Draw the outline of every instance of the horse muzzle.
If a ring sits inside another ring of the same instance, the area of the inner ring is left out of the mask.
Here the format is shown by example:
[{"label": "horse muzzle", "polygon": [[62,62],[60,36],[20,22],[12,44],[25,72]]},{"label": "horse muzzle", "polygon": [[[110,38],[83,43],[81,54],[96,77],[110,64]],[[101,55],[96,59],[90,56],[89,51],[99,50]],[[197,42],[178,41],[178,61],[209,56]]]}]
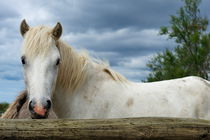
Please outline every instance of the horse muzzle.
[{"label": "horse muzzle", "polygon": [[43,100],[40,101],[42,102],[38,104],[35,100],[31,100],[29,103],[29,110],[31,113],[31,118],[34,119],[46,119],[48,117],[49,111],[51,107],[51,101],[47,99]]}]

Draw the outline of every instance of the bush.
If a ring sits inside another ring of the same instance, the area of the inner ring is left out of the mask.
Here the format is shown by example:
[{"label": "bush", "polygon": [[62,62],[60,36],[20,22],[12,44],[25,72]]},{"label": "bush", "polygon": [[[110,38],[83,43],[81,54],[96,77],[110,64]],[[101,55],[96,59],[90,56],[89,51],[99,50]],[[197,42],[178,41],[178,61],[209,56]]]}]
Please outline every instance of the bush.
[{"label": "bush", "polygon": [[5,112],[9,105],[8,103],[4,102],[5,103],[0,103],[0,117],[1,115],[2,114]]}]

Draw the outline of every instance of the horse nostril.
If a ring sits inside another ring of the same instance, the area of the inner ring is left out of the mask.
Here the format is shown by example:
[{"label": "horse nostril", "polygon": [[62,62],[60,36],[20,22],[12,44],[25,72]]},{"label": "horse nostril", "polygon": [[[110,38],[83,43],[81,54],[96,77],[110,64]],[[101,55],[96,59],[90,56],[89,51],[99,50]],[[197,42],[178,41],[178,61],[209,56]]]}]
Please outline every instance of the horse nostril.
[{"label": "horse nostril", "polygon": [[34,105],[34,104],[31,100],[29,103],[29,110],[32,111],[33,111]]},{"label": "horse nostril", "polygon": [[48,110],[51,108],[51,101],[49,100],[47,100],[47,104],[45,108]]}]

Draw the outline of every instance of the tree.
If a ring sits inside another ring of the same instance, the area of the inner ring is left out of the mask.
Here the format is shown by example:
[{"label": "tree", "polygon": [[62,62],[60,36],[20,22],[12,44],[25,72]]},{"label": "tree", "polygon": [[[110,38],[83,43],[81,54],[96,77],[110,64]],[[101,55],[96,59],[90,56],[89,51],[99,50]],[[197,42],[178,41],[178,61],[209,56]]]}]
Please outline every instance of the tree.
[{"label": "tree", "polygon": [[146,81],[150,82],[178,78],[192,75],[195,76],[199,76],[206,79],[209,79],[210,67],[210,33],[207,33],[208,22],[208,18],[200,16],[200,11],[198,7],[202,0],[184,0],[184,5],[178,11],[176,16],[172,15],[170,18],[170,26],[161,27],[160,31],[160,35],[167,35],[169,39],[173,39],[177,43],[177,47],[171,51],[167,49],[163,52],[159,53],[150,60],[147,64],[147,66],[151,71]]},{"label": "tree", "polygon": [[1,115],[1,114],[5,112],[9,105],[8,103],[0,103],[0,117]]}]

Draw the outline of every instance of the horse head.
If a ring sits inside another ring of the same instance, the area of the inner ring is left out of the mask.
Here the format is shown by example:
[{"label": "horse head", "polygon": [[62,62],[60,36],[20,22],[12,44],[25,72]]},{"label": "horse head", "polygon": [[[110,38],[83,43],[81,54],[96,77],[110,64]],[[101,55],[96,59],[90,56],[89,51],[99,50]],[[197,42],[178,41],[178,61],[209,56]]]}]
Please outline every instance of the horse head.
[{"label": "horse head", "polygon": [[25,20],[22,20],[20,27],[20,32],[24,39],[23,44],[21,56],[21,61],[23,66],[24,72],[24,78],[26,87],[28,94],[29,100],[28,107],[31,113],[31,117],[37,119],[42,118],[46,118],[52,105],[51,97],[52,98],[56,83],[58,72],[60,61],[60,55],[59,50],[56,46],[56,43],[59,39],[62,33],[62,27],[59,22],[54,28],[50,28],[45,26],[29,27]]}]

